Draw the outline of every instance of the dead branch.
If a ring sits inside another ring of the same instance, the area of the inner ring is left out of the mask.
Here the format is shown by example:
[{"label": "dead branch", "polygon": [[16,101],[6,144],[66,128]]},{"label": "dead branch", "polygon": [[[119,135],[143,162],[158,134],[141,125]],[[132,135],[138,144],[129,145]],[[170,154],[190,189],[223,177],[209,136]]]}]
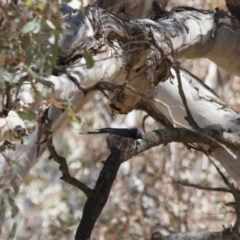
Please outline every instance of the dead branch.
[{"label": "dead branch", "polygon": [[52,138],[51,136],[47,136],[47,146],[50,153],[50,158],[51,158],[55,159],[53,160],[60,164],[60,166],[59,168],[62,173],[62,175],[61,179],[70,184],[76,187],[86,194],[86,196],[89,197],[94,195],[94,191],[88,187],[83,183],[75,178],[72,177],[69,172],[67,162],[65,158],[58,155],[52,142]]},{"label": "dead branch", "polygon": [[192,116],[191,112],[188,106],[187,99],[186,99],[184,91],[182,85],[179,69],[179,63],[176,62],[174,66],[173,67],[174,71],[175,70],[177,77],[179,93],[182,99],[183,104],[185,108],[187,115],[185,118],[189,123],[190,125],[191,126],[196,129],[197,128],[199,128],[198,124],[196,122]]},{"label": "dead branch", "polygon": [[230,191],[234,198],[235,202],[234,209],[235,207],[236,219],[233,228],[233,232],[238,233],[239,233],[240,221],[240,191],[235,187],[233,183],[230,183],[226,176],[223,174],[216,164],[212,161],[211,161],[215,167],[217,171],[220,175],[226,185],[228,186]]},{"label": "dead branch", "polygon": [[177,181],[178,184],[185,186],[194,188],[207,191],[220,192],[224,192],[231,193],[231,190],[230,190],[226,188],[215,188],[202,186],[195,184],[190,183],[181,181]]}]

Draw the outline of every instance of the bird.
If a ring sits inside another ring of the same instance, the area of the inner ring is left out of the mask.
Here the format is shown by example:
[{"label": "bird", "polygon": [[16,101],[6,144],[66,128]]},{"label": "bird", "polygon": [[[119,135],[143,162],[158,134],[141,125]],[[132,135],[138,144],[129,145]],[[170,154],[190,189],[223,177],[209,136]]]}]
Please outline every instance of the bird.
[{"label": "bird", "polygon": [[94,132],[92,131],[84,133],[79,133],[82,134],[111,134],[120,136],[135,139],[143,139],[143,136],[140,130],[136,128],[102,128],[100,129],[96,129],[97,132]]}]

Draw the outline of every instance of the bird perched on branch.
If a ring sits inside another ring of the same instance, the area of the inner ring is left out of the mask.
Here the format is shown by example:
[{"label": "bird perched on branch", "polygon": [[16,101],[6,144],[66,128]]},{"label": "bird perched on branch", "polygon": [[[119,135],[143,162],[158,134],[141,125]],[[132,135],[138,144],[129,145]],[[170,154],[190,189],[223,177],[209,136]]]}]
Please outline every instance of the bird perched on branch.
[{"label": "bird perched on branch", "polygon": [[93,132],[79,133],[82,134],[111,134],[120,136],[135,139],[143,139],[143,136],[140,130],[136,128],[100,128],[102,129],[97,129],[96,128],[97,132]]}]

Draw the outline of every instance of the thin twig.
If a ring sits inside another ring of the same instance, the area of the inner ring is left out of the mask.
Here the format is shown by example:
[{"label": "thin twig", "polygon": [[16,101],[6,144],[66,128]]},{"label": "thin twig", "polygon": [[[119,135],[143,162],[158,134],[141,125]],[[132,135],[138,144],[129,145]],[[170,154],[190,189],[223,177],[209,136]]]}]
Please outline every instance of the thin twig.
[{"label": "thin twig", "polygon": [[148,114],[143,117],[141,126],[142,128],[144,133],[146,133],[145,127],[145,123],[146,119],[150,116]]},{"label": "thin twig", "polygon": [[191,126],[196,129],[197,128],[199,128],[198,124],[196,122],[192,116],[191,112],[188,106],[188,105],[184,92],[182,85],[181,78],[179,70],[179,63],[174,63],[176,64],[172,66],[175,71],[177,76],[178,84],[179,93],[182,99],[182,101],[184,105],[187,115],[188,116],[184,118],[189,122],[190,126]]},{"label": "thin twig", "polygon": [[237,232],[238,233],[240,225],[240,192],[234,185],[234,184],[229,182],[227,178],[218,167],[211,159],[210,160],[222,178],[224,182],[230,189],[229,191],[230,191],[234,198],[235,202],[235,207],[234,205],[236,215],[236,219],[233,228],[233,232]]},{"label": "thin twig", "polygon": [[50,153],[51,158],[55,159],[53,160],[60,164],[60,166],[59,168],[62,173],[62,175],[61,179],[70,184],[76,187],[85,193],[85,194],[89,199],[89,197],[94,195],[95,191],[91,189],[83,183],[75,178],[72,177],[69,172],[67,162],[65,158],[61,156],[58,155],[52,142],[52,138],[53,137],[49,136],[47,138],[47,146]]},{"label": "thin twig", "polygon": [[210,191],[221,192],[226,192],[231,193],[231,190],[230,190],[226,188],[215,188],[202,186],[195,184],[189,183],[187,182],[177,181],[177,183],[182,185],[184,186],[196,188],[202,190]]}]

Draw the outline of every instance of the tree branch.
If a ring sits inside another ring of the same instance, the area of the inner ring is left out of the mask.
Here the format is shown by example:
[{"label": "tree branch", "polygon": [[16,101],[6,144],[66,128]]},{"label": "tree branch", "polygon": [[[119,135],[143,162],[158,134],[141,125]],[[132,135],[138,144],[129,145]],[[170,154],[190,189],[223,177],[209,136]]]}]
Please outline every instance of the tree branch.
[{"label": "tree branch", "polygon": [[231,193],[231,190],[230,190],[226,188],[215,188],[202,186],[195,184],[189,183],[187,182],[177,181],[177,183],[182,185],[185,186],[194,188],[202,190],[211,191],[220,192],[224,192]]},{"label": "tree branch", "polygon": [[182,99],[183,104],[185,108],[187,115],[185,118],[189,123],[191,127],[196,129],[200,127],[198,125],[192,116],[191,112],[188,106],[187,100],[185,96],[184,89],[183,91],[181,76],[180,77],[179,63],[176,62],[173,67],[174,71],[175,70],[177,78],[178,84],[179,93]]},{"label": "tree branch", "polygon": [[235,207],[234,205],[236,216],[236,220],[233,227],[233,232],[237,233],[239,232],[240,222],[240,195],[239,190],[235,187],[233,183],[230,183],[228,179],[226,177],[221,171],[216,164],[212,161],[211,161],[222,178],[225,184],[228,186],[230,191],[234,198],[235,202]]},{"label": "tree branch", "polygon": [[[147,150],[158,145],[163,144],[165,145],[171,142],[192,143],[204,144],[216,148],[220,148],[219,144],[223,144],[227,147],[233,150],[239,149],[240,145],[240,138],[238,135],[229,133],[221,133],[220,131],[209,129],[199,129],[199,132],[197,131],[186,129],[176,128],[171,129],[162,129],[153,131],[144,135],[143,141],[139,140],[137,143],[134,153],[129,151],[127,158],[128,159],[135,155]],[[119,144],[115,143],[115,146],[119,146]],[[211,140],[215,139],[216,141]]]},{"label": "tree branch", "polygon": [[165,236],[158,232],[154,232],[152,235],[152,236],[151,240],[239,240],[240,238],[239,234],[228,231],[225,231],[221,232],[214,232],[196,233],[185,233],[171,234],[167,236]]},{"label": "tree branch", "polygon": [[81,221],[76,233],[75,240],[83,240],[90,239],[91,233],[95,224],[95,223],[107,201],[112,185],[116,177],[119,168],[124,159],[124,154],[116,149],[113,150],[104,163],[104,165],[100,173],[96,184],[94,189],[97,193],[96,195],[88,197],[84,207]]},{"label": "tree branch", "polygon": [[76,187],[86,194],[86,196],[89,197],[94,195],[94,191],[88,187],[83,183],[75,178],[72,177],[69,172],[67,163],[65,158],[58,155],[52,142],[52,138],[51,136],[47,136],[47,146],[50,153],[50,158],[51,158],[55,159],[53,160],[60,164],[60,166],[59,168],[62,173],[62,175],[61,179],[65,181],[67,183]]}]

